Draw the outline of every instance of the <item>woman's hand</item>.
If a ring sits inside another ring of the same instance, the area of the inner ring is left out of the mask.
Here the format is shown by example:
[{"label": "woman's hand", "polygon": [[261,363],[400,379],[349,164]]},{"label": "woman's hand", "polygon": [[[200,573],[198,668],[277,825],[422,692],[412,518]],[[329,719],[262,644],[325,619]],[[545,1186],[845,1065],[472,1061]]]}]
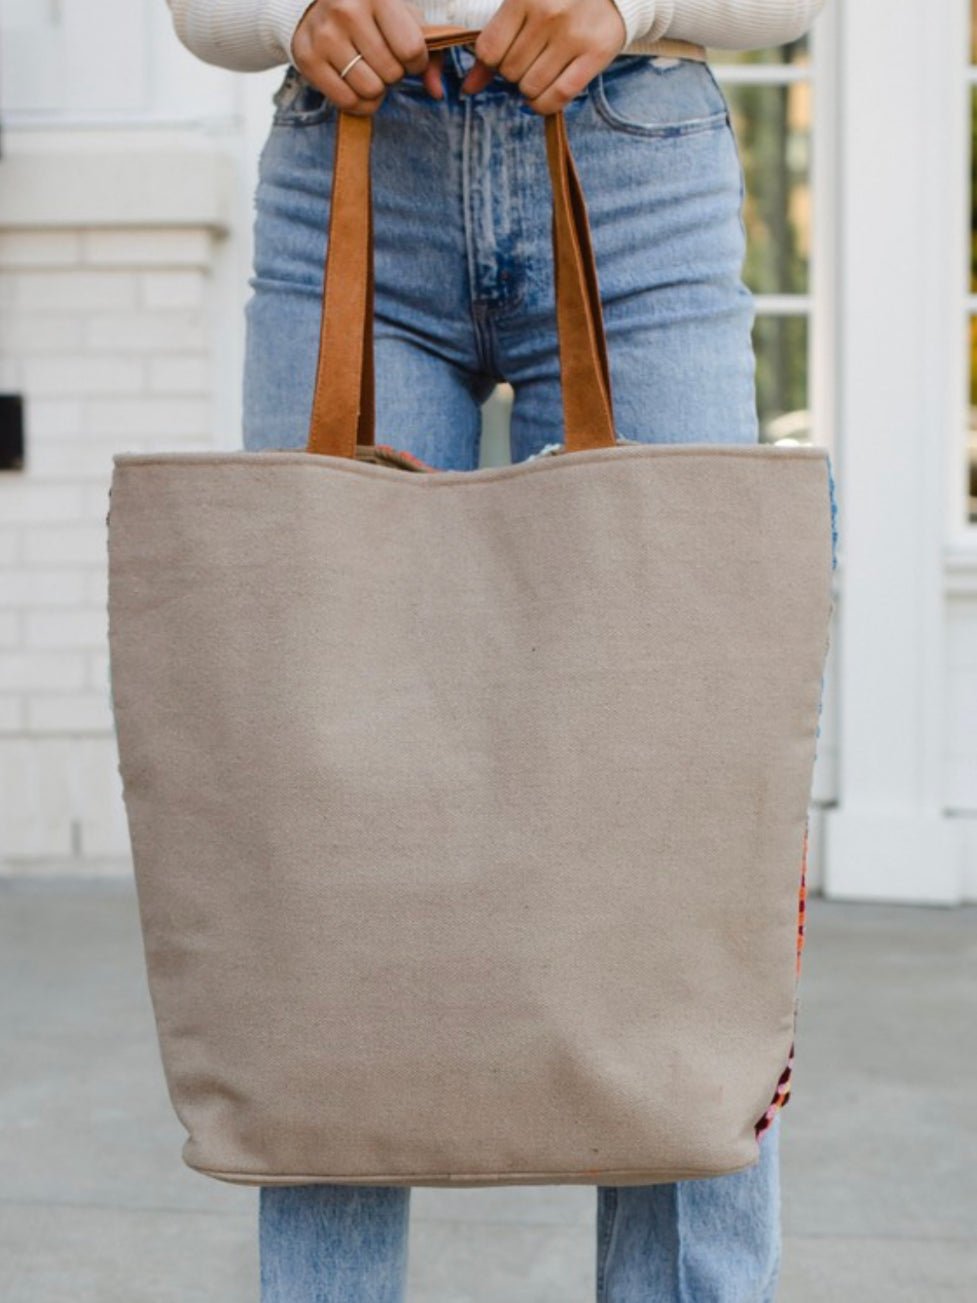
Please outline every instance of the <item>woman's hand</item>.
[{"label": "woman's hand", "polygon": [[508,81],[516,83],[532,109],[546,115],[561,109],[613,60],[626,43],[625,23],[613,0],[504,0],[482,30],[474,47],[478,62],[471,68],[460,89],[471,94],[485,87],[497,70]]},{"label": "woman's hand", "polygon": [[[305,78],[338,107],[353,114],[371,115],[379,109],[388,87],[401,79],[406,73],[424,74],[424,84],[435,99],[444,97],[440,79],[440,60],[429,60],[419,10],[402,0],[314,0],[302,16],[292,38],[292,52],[296,65]],[[363,54],[343,79],[339,74],[357,54]]]}]

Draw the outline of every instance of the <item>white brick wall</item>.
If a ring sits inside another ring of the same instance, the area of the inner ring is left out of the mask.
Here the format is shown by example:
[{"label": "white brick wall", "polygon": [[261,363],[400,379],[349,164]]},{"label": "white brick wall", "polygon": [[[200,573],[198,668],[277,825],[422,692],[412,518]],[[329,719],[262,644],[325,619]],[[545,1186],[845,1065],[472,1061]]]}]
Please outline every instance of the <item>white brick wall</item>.
[{"label": "white brick wall", "polygon": [[129,849],[109,695],[107,645],[106,518],[113,452],[127,450],[209,446],[213,443],[216,372],[212,355],[213,235],[209,228],[106,228],[0,231],[0,378],[5,388],[25,397],[26,469],[0,474],[0,872],[119,871],[127,866]]}]

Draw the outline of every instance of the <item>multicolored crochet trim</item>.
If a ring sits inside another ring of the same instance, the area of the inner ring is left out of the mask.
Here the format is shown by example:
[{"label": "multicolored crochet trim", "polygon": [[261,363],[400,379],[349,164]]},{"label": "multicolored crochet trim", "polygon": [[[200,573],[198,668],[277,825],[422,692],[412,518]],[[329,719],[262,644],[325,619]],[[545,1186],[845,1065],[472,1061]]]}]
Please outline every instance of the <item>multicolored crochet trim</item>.
[{"label": "multicolored crochet trim", "polygon": [[[778,1113],[789,1101],[796,1045],[792,1042],[786,1065],[778,1081],[772,1101],[754,1128],[757,1137],[767,1130]],[[805,824],[803,843],[798,908],[796,974],[796,981],[800,978],[802,952],[804,948],[807,898],[807,864],[809,819]],[[831,519],[831,566],[832,572],[838,567],[838,514],[837,491],[830,456],[826,454],[829,502]],[[815,759],[817,752],[817,743],[821,735],[821,720],[824,702],[825,673],[823,671],[819,696],[815,746]],[[795,1000],[794,1016],[796,1033],[797,1006]]]},{"label": "multicolored crochet trim", "polygon": [[390,445],[380,444],[363,445],[358,443],[355,454],[357,460],[377,463],[410,471],[438,473],[442,468],[429,465],[413,454]]},{"label": "multicolored crochet trim", "polygon": [[[757,1137],[769,1128],[778,1112],[789,1102],[794,1061],[795,1046],[792,1041],[786,1065],[778,1081],[772,1101],[755,1126],[755,1133]],[[804,947],[807,892],[806,878],[807,874],[808,826],[806,822],[804,831],[798,910],[796,961],[796,979],[800,978],[802,952]]]}]

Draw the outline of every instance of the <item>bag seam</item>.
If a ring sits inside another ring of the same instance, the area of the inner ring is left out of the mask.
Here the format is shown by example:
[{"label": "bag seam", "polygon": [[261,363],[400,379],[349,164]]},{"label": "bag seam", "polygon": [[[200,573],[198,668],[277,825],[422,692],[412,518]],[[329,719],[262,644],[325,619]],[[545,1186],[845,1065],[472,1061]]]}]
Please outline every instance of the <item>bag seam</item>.
[{"label": "bag seam", "polygon": [[315,471],[328,470],[360,476],[394,478],[403,483],[432,488],[473,487],[510,478],[517,474],[530,474],[585,466],[607,458],[593,455],[613,452],[616,457],[685,456],[744,456],[787,465],[801,461],[826,462],[827,450],[819,448],[778,449],[775,445],[643,445],[633,447],[588,449],[538,460],[526,460],[505,466],[464,471],[441,470],[437,475],[407,474],[397,468],[326,454],[310,454],[303,449],[243,450],[224,453],[201,452],[151,453],[118,453],[113,455],[113,463],[118,469],[159,466],[217,465],[252,470],[261,463],[304,467]]}]

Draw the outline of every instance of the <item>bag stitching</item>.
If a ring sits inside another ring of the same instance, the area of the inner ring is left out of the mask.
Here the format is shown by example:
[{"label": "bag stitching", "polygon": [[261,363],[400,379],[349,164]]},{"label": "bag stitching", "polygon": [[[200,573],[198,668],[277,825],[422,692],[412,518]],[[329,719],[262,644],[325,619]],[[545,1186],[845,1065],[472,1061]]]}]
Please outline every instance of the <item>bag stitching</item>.
[{"label": "bag stitching", "polygon": [[777,449],[775,445],[667,445],[637,444],[632,447],[586,449],[568,454],[518,462],[502,467],[462,471],[442,470],[435,476],[402,474],[396,468],[325,454],[309,454],[303,449],[242,450],[221,454],[207,452],[157,453],[119,453],[112,456],[117,468],[157,465],[164,466],[219,465],[252,471],[261,459],[273,464],[303,467],[318,472],[324,470],[356,475],[394,477],[406,484],[425,485],[430,488],[473,487],[510,478],[517,473],[544,473],[575,466],[580,468],[602,459],[592,455],[612,452],[618,457],[661,455],[738,456],[761,457],[772,464],[779,461],[786,465],[800,461],[825,461],[827,454],[821,447]]}]

